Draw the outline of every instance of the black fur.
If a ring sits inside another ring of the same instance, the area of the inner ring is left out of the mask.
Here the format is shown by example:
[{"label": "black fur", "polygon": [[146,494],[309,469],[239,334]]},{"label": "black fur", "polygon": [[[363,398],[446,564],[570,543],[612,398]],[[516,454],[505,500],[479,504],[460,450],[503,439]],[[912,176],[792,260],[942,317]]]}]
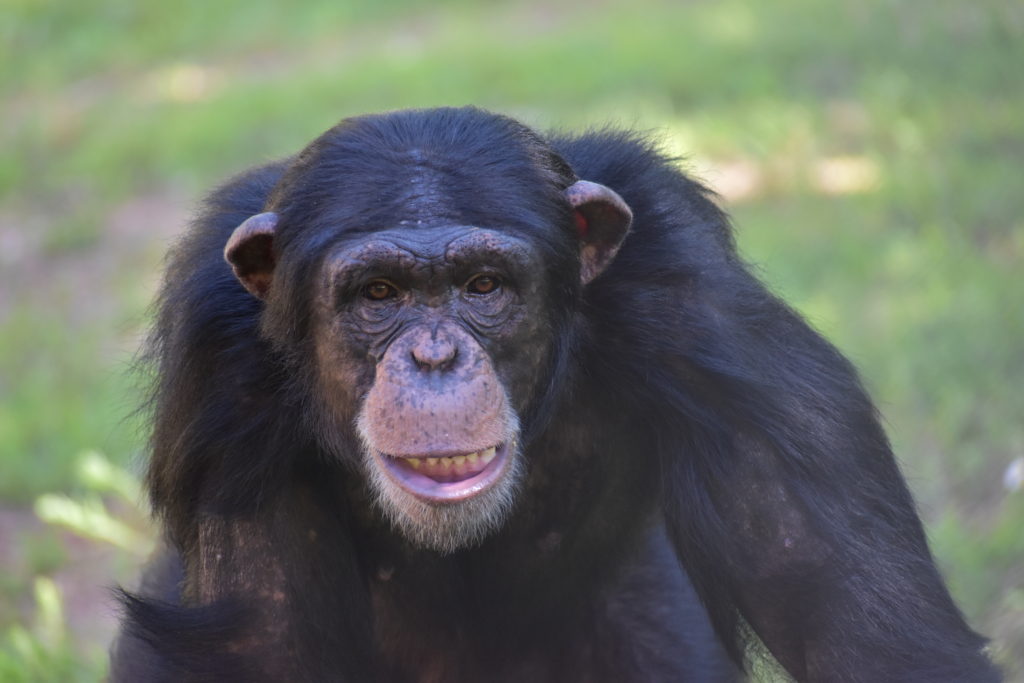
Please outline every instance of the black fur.
[{"label": "black fur", "polygon": [[[998,676],[944,588],[876,413],[849,362],[752,277],[736,254],[728,222],[707,191],[634,133],[604,132],[544,140],[515,122],[473,108],[401,112],[343,122],[296,157],[240,175],[210,197],[169,263],[150,355],[158,370],[149,490],[168,537],[166,555],[155,560],[140,595],[127,597],[125,627],[113,657],[113,680],[506,681],[733,681],[755,635],[795,679],[819,681],[998,681]],[[309,282],[324,248],[346,231],[390,227],[408,205],[459,224],[522,232],[545,253],[552,286],[547,314],[554,339],[549,378],[523,416],[528,480],[511,521],[482,545],[446,556],[411,548],[376,515],[361,484],[354,439],[349,454],[327,454],[312,379]],[[595,281],[581,288],[571,215],[561,193],[579,177],[619,192],[635,213],[633,227],[616,259]],[[242,288],[221,256],[229,235],[243,220],[268,208],[281,214],[275,296],[265,305]],[[289,597],[283,627],[263,615],[276,590]],[[444,175],[444,184],[424,193],[415,181],[424,166]]]}]

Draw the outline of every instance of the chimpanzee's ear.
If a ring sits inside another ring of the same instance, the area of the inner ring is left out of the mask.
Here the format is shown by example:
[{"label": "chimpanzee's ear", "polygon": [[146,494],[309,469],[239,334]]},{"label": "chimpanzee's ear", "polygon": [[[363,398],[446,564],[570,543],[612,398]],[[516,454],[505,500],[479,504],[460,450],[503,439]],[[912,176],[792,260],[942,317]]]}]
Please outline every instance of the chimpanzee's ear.
[{"label": "chimpanzee's ear", "polygon": [[631,225],[632,211],[618,194],[606,186],[587,181],[578,181],[566,189],[565,196],[574,209],[576,226],[580,242],[581,278],[583,284],[587,284],[603,271],[617,253]]},{"label": "chimpanzee's ear", "polygon": [[224,258],[232,267],[234,273],[241,283],[250,293],[263,300],[269,292],[276,260],[273,251],[273,237],[278,218],[276,213],[268,212],[252,216],[239,225],[233,232],[224,248]]}]

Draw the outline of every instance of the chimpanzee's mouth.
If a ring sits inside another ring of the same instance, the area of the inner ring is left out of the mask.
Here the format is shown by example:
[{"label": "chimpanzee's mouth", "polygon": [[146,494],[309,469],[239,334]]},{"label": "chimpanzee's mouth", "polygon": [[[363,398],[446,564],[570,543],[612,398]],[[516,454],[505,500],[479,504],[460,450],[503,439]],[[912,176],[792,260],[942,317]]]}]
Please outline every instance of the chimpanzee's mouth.
[{"label": "chimpanzee's mouth", "polygon": [[495,459],[497,451],[496,447],[493,447],[465,455],[434,457],[401,457],[395,458],[399,466],[408,468],[440,483],[460,482],[478,475]]},{"label": "chimpanzee's mouth", "polygon": [[411,456],[394,456],[386,454],[377,454],[384,471],[398,485],[416,496],[431,502],[454,502],[474,496],[488,489],[503,475],[508,459],[506,444],[494,446],[470,453],[451,455],[438,455],[430,454]]}]

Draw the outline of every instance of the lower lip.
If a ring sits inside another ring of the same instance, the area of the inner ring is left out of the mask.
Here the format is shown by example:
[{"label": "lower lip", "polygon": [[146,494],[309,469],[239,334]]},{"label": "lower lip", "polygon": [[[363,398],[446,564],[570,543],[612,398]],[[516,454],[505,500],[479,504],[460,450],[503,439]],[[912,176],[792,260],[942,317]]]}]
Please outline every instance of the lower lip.
[{"label": "lower lip", "polygon": [[509,459],[506,445],[502,444],[497,447],[494,459],[480,472],[460,481],[440,482],[418,472],[403,462],[401,458],[396,458],[379,453],[374,453],[379,465],[390,479],[400,487],[422,500],[433,503],[454,503],[471,498],[484,492],[490,488],[503,476]]}]

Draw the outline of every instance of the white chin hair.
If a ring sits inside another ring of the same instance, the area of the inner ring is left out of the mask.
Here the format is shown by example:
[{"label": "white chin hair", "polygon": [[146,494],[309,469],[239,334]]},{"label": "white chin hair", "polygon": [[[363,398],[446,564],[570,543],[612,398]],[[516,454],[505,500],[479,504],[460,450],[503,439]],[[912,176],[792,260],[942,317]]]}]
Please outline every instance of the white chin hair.
[{"label": "white chin hair", "polygon": [[502,526],[512,509],[523,475],[522,460],[518,452],[509,452],[506,473],[487,490],[464,500],[448,503],[431,504],[418,498],[395,483],[376,464],[372,455],[366,452],[363,460],[376,504],[397,532],[419,547],[447,554],[475,545]]}]

